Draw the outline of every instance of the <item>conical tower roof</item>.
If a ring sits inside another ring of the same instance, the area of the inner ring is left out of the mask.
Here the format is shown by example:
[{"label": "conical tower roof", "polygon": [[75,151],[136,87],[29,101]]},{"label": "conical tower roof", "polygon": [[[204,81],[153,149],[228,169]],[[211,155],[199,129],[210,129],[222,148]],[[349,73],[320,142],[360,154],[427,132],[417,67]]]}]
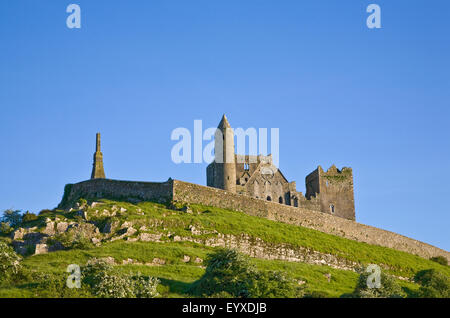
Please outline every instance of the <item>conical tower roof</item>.
[{"label": "conical tower roof", "polygon": [[222,118],[217,128],[221,130],[223,130],[225,128],[231,128],[231,127],[225,114],[223,114]]}]

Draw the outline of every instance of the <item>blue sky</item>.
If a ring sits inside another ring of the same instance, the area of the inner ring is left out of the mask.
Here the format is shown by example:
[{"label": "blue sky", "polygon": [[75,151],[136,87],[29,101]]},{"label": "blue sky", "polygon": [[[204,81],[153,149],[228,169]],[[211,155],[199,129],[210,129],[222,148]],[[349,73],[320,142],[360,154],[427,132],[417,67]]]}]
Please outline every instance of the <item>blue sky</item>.
[{"label": "blue sky", "polygon": [[[450,144],[450,80],[449,1],[301,1],[233,0],[71,1],[18,0],[0,2],[0,188],[0,209],[14,208],[35,212],[56,206],[62,197],[64,185],[90,178],[96,131],[101,132],[106,176],[115,179],[161,181],[173,178],[206,185],[206,164],[174,164],[171,160],[171,131],[179,126],[193,129],[193,120],[202,119],[204,127],[216,126],[224,112],[234,127],[280,128],[280,168],[289,180],[296,180],[298,191],[305,191],[304,177],[319,165],[326,168],[333,164],[353,167],[357,221],[396,232],[449,250]],[[366,28],[366,7],[371,3],[379,4],[382,11],[382,29]],[[71,2],[81,6],[82,29],[68,29],[66,8]]]}]

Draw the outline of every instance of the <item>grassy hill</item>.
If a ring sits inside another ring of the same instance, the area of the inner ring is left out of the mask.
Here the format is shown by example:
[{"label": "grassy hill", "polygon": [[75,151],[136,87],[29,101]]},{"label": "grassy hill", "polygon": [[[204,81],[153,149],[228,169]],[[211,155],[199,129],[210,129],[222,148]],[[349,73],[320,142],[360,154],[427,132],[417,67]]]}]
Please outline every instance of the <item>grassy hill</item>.
[{"label": "grassy hill", "polygon": [[[307,294],[319,293],[328,297],[340,297],[353,292],[358,280],[358,269],[367,264],[378,264],[384,272],[394,276],[407,295],[414,296],[420,286],[411,280],[419,270],[434,269],[450,277],[450,267],[410,254],[387,248],[354,241],[298,226],[281,223],[247,215],[239,212],[197,205],[177,206],[148,202],[132,203],[106,200],[91,204],[81,201],[70,212],[61,210],[48,210],[40,212],[38,219],[22,224],[22,228],[33,228],[34,232],[43,233],[50,230],[55,232],[45,236],[43,240],[49,247],[58,246],[65,249],[45,254],[24,256],[22,263],[25,273],[12,282],[0,285],[0,297],[91,297],[88,291],[69,290],[63,286],[67,275],[66,269],[69,264],[84,265],[92,257],[108,259],[122,273],[138,273],[159,278],[158,293],[163,297],[192,297],[189,291],[191,285],[205,274],[204,259],[220,246],[235,247],[252,256],[251,261],[258,269],[283,271],[303,285]],[[3,236],[2,240],[10,243],[10,239]],[[93,225],[88,231],[83,225]],[[63,224],[61,232],[58,224]]]}]

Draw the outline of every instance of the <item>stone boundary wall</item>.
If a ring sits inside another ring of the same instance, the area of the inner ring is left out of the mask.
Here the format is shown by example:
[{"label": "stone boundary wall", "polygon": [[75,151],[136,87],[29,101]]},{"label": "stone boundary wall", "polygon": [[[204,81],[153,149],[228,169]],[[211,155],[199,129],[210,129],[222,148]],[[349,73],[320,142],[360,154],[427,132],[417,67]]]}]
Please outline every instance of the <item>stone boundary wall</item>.
[{"label": "stone boundary wall", "polygon": [[172,200],[177,202],[206,205],[243,212],[253,216],[263,217],[272,220],[302,226],[330,234],[370,244],[382,246],[418,255],[427,259],[434,256],[445,256],[450,262],[450,253],[446,251],[425,243],[391,232],[328,214],[299,207],[295,207],[233,193],[219,189],[170,179],[165,182],[143,182],[121,181],[106,179],[93,179],[74,184],[66,185],[63,199],[58,208],[68,208],[80,198],[91,200],[103,198],[107,199],[129,201],[138,200],[163,202]]},{"label": "stone boundary wall", "polygon": [[87,200],[94,200],[100,198],[115,200],[134,201],[132,200],[145,201],[155,200],[164,201],[172,200],[172,191],[173,185],[170,179],[166,182],[144,182],[122,181],[107,179],[93,179],[74,184],[68,184],[66,185],[63,198],[57,208],[65,208],[70,206],[80,198],[83,198]]},{"label": "stone boundary wall", "polygon": [[326,233],[370,244],[383,246],[418,255],[425,258],[442,255],[450,261],[450,253],[446,251],[433,246],[401,235],[396,233],[380,229],[328,214],[299,207],[294,207],[281,204],[274,202],[257,199],[237,194],[227,192],[223,190],[174,180],[173,200],[181,202],[192,203],[212,206],[244,212],[244,213],[286,223],[298,225],[320,231]]}]

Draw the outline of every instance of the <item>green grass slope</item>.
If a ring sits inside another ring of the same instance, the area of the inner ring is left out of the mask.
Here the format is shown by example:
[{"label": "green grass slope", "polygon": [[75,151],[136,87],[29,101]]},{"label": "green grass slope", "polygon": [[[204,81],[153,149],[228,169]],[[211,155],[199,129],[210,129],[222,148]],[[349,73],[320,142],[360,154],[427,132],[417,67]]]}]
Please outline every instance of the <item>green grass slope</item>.
[{"label": "green grass slope", "polygon": [[[218,233],[238,236],[244,234],[261,240],[275,248],[280,244],[333,255],[363,265],[372,263],[381,265],[387,273],[401,277],[412,278],[417,271],[434,268],[446,275],[450,275],[449,267],[403,252],[387,248],[354,241],[305,228],[251,216],[238,212],[211,207],[191,205],[192,214],[181,210],[168,209],[167,205],[149,202],[132,203],[104,200],[102,204],[86,209],[90,222],[94,222],[100,228],[109,222],[132,222],[134,228],[147,227],[146,233],[165,233],[160,242],[146,242],[121,240],[103,242],[100,246],[81,249],[73,249],[25,257],[22,264],[30,272],[45,274],[49,277],[67,277],[66,269],[69,264],[84,265],[91,257],[112,257],[121,271],[137,273],[158,277],[162,283],[157,288],[162,297],[189,297],[188,288],[205,273],[205,268],[198,259],[204,260],[215,248],[201,244],[185,241],[175,241],[174,237],[192,237],[192,226],[202,229],[202,234],[194,236],[203,239],[216,237]],[[307,293],[319,292],[329,297],[338,297],[353,292],[359,276],[355,271],[337,269],[324,265],[317,265],[295,262],[252,258],[252,262],[260,269],[284,271],[304,284]],[[12,284],[0,286],[0,297],[88,297],[92,295],[73,292],[62,292],[56,289],[44,291],[30,278],[25,277]],[[80,220],[74,212],[54,210],[42,213],[30,226],[41,226],[45,218],[55,219]],[[420,286],[409,281],[397,280],[409,295],[413,295]],[[97,211],[117,209],[122,207],[124,212],[118,213],[114,216],[101,216]],[[143,231],[139,230],[128,239],[136,237]],[[153,263],[155,259],[164,260],[161,264]],[[122,264],[129,259],[135,264]]]}]

